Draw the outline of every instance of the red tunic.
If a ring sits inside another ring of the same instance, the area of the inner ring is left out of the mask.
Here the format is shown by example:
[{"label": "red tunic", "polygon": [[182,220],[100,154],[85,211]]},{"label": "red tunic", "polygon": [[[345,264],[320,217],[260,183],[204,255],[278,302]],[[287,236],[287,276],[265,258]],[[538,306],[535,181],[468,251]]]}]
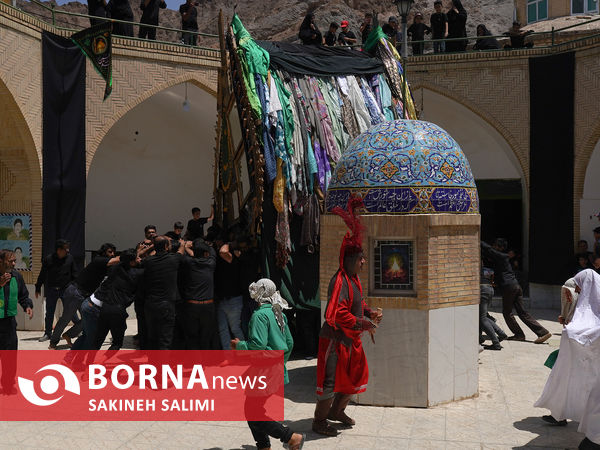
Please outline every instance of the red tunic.
[{"label": "red tunic", "polygon": [[[327,320],[323,325],[320,335],[317,368],[317,395],[323,395],[323,384],[325,379],[327,359],[331,351],[336,351],[338,360],[336,368],[334,392],[346,394],[357,394],[365,391],[368,381],[368,366],[361,340],[361,329],[356,320],[370,315],[370,310],[362,298],[362,287],[357,276],[350,278],[342,269],[335,274],[330,283],[329,290],[329,296],[325,316]],[[350,283],[353,289],[348,289]]]}]

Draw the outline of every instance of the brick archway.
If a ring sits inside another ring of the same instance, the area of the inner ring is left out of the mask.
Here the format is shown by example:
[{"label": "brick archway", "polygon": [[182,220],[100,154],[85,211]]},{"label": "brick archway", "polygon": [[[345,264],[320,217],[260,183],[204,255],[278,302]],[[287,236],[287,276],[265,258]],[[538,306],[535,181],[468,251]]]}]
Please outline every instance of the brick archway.
[{"label": "brick archway", "polygon": [[[28,213],[32,215],[31,232],[31,249],[32,255],[41,253],[41,235],[42,223],[36,218],[41,218],[42,198],[42,191],[41,166],[33,137],[26,119],[10,90],[0,77],[0,121],[3,131],[0,140],[0,212],[19,213]],[[33,258],[32,265],[32,270],[23,272],[24,279],[28,283],[33,283],[33,274],[39,270],[39,258]]]},{"label": "brick archway", "polygon": [[128,102],[117,107],[112,115],[105,118],[100,129],[93,131],[93,139],[88,134],[86,154],[86,170],[88,173],[95,154],[103,139],[114,125],[126,114],[134,108],[157,93],[176,85],[186,82],[190,83],[215,97],[215,123],[216,121],[216,91],[209,86],[205,79],[194,73],[184,73],[156,84],[151,89],[145,90],[135,97],[128,97]]},{"label": "brick archway", "polygon": [[574,243],[581,239],[580,232],[580,227],[581,213],[580,202],[584,195],[584,190],[587,170],[591,160],[592,156],[597,145],[600,140],[600,120],[590,133],[588,138],[581,147],[577,155],[576,153],[574,164],[574,179],[573,190],[574,200],[573,204],[574,212]]},{"label": "brick archway", "polygon": [[414,96],[419,89],[426,89],[439,95],[447,98],[463,106],[469,110],[499,133],[500,136],[506,141],[518,163],[518,168],[524,181],[527,191],[529,186],[529,173],[527,167],[527,163],[522,156],[524,152],[513,134],[490,114],[486,111],[480,108],[475,104],[467,99],[456,93],[430,83],[424,82],[420,82],[410,86]]}]

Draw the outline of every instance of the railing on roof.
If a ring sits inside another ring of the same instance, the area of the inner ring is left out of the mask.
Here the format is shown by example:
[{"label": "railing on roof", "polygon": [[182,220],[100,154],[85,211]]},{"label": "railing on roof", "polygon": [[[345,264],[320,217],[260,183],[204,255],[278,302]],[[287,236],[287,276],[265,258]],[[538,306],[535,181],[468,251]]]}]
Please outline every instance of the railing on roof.
[{"label": "railing on roof", "polygon": [[[159,38],[166,38],[151,41],[183,47],[194,48],[211,51],[219,51],[218,35],[182,29],[147,24],[136,22],[96,16],[61,10],[55,7],[54,4],[47,5],[37,0],[30,0],[27,2],[42,9],[42,12],[36,12],[19,8],[6,4],[5,5],[22,13],[35,17],[43,22],[51,24],[55,29],[68,32],[77,32],[91,25],[88,24],[82,25],[74,22],[68,18],[79,18],[88,20],[93,19],[100,21],[109,21],[115,23],[130,24],[135,27],[142,27],[155,29]],[[183,43],[183,34],[195,36],[199,44],[206,44],[193,46]],[[149,41],[151,40],[130,36],[123,36],[113,33],[113,36],[134,41]]]},{"label": "railing on roof", "polygon": [[[48,5],[36,0],[30,0],[27,2],[43,9],[47,14],[28,11],[5,4],[7,6],[51,24],[58,30],[73,32],[79,31],[87,26],[82,26],[71,22],[68,17],[75,18],[104,20],[116,23],[130,24],[136,27],[143,27],[156,29],[159,37],[171,38],[167,40],[153,40],[156,42],[179,46],[183,48],[196,48],[209,51],[219,51],[218,35],[181,29],[95,16],[61,10],[57,8],[52,4]],[[593,37],[600,37],[600,30],[586,30],[590,34],[569,39],[557,41],[560,33],[569,30],[589,24],[600,20],[600,15],[599,17],[575,24],[548,31],[535,32],[527,34],[527,40],[534,43],[535,48],[557,48],[571,43],[575,43]],[[431,39],[419,41],[407,41],[411,49],[413,44],[423,43],[425,52],[418,56],[437,55],[428,51],[432,48],[434,42],[442,42],[463,41],[474,42],[482,38],[494,38],[499,40],[500,48],[496,49],[478,49],[468,48],[464,53],[476,53],[480,51],[493,52],[505,52],[504,44],[510,43],[510,37],[504,34],[489,36],[470,36],[458,38],[450,38],[435,40]],[[204,44],[192,46],[183,43],[183,34],[196,36],[199,44]],[[121,36],[116,34],[113,36],[134,41],[150,41],[143,38],[128,36]],[[511,51],[528,50],[529,46],[520,48],[511,48]],[[348,47],[361,48],[360,43]],[[397,43],[398,51],[402,43]],[[46,19],[50,19],[49,23]]]},{"label": "railing on roof", "polygon": [[[565,45],[582,41],[589,38],[600,36],[600,28],[596,30],[586,30],[586,35],[558,41],[559,33],[586,25],[600,20],[600,15],[599,17],[575,24],[555,29],[553,26],[550,31],[530,32],[525,36],[526,42],[533,45],[529,47],[505,47],[505,45],[510,46],[510,38],[507,34],[484,36],[469,36],[457,38],[414,40],[408,40],[408,49],[412,49],[412,44],[423,44],[424,51],[433,49],[433,43],[439,42],[443,43],[460,41],[475,42],[479,39],[486,38],[492,38],[498,40],[499,48],[495,49],[473,49],[473,45],[467,45],[468,48],[464,51],[454,53],[477,53],[481,51],[492,52],[498,52],[526,50],[533,48],[558,48]],[[423,52],[422,54],[412,56],[426,56],[444,54],[444,53]],[[397,51],[401,54],[401,42],[396,42]],[[363,45],[357,44],[347,46],[353,48],[360,49]]]}]

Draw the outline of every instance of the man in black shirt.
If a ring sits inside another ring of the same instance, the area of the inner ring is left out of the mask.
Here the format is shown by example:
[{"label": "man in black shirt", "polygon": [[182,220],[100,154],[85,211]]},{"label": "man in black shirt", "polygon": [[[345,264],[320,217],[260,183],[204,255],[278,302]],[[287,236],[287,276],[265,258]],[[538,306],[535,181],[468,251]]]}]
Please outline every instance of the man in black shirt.
[{"label": "man in black shirt", "polygon": [[144,309],[147,331],[147,350],[166,350],[171,348],[175,321],[175,308],[176,292],[178,288],[178,272],[183,258],[184,246],[181,246],[178,253],[169,253],[170,247],[170,240],[165,236],[159,236],[154,239],[155,255],[146,258],[141,262],[144,270],[143,282],[144,298]]},{"label": "man in black shirt", "polygon": [[204,226],[208,221],[212,221],[214,217],[214,209],[211,205],[211,215],[208,217],[201,217],[201,209],[195,206],[192,210],[193,219],[189,220],[187,225],[186,236],[186,240],[193,241],[199,238],[204,238]]},{"label": "man in black shirt", "polygon": [[[432,40],[446,39],[448,35],[448,20],[446,14],[442,12],[442,0],[435,0],[434,5],[435,13],[431,14],[430,21],[432,32]],[[445,42],[433,42],[434,53],[445,53]]]},{"label": "man in black shirt", "polygon": [[132,23],[134,18],[132,10],[128,0],[110,0],[106,6],[107,16],[113,19],[120,20],[126,22],[112,22],[113,27],[112,31],[113,35],[132,37],[134,36],[133,27]]},{"label": "man in black shirt", "polygon": [[70,348],[72,339],[76,338],[82,330],[84,324],[80,321],[76,322],[68,331],[62,334],[67,325],[80,309],[85,298],[90,296],[98,287],[106,275],[108,266],[118,264],[119,258],[115,256],[116,247],[110,243],[105,243],[100,248],[97,255],[79,274],[76,279],[67,286],[62,298],[63,304],[63,312],[55,326],[50,340],[49,349],[55,349],[62,336],[65,339]]},{"label": "man in black shirt", "polygon": [[526,31],[521,30],[521,26],[519,22],[514,21],[512,26],[510,30],[503,34],[510,37],[511,44],[509,46],[508,44],[503,47],[507,49],[533,48],[533,42],[525,43],[525,37],[534,32],[530,30]]},{"label": "man in black shirt", "polygon": [[336,43],[337,38],[336,35],[338,27],[337,23],[333,22],[331,22],[329,28],[329,29],[325,34],[324,38],[325,40],[325,44],[329,46],[334,46]]},{"label": "man in black shirt", "polygon": [[[0,309],[0,350],[18,350],[18,342],[16,328],[17,305],[21,306],[31,320],[33,313],[33,302],[29,297],[29,293],[21,274],[15,270],[16,260],[14,252],[4,249],[0,253],[0,297],[3,305]],[[7,395],[16,394],[16,369],[17,365],[16,352],[2,352],[1,361],[2,365],[1,376],[2,394]]]},{"label": "man in black shirt", "polygon": [[183,321],[185,340],[185,349],[190,350],[204,350],[217,349],[216,340],[217,331],[214,298],[214,275],[216,264],[216,251],[202,239],[196,239],[193,243],[193,257],[186,256],[182,262],[181,277],[181,292],[183,303]]},{"label": "man in black shirt", "polygon": [[[57,303],[59,298],[63,298],[64,291],[69,283],[77,277],[78,273],[75,264],[74,258],[69,253],[70,244],[67,240],[59,239],[55,245],[55,252],[45,258],[42,263],[42,267],[35,286],[35,297],[38,298],[41,293],[41,288],[44,284],[44,292],[46,299],[45,330],[44,335],[38,340],[42,342],[49,340],[52,333],[52,326]],[[80,320],[75,313],[71,318],[75,324]]]},{"label": "man in black shirt", "polygon": [[372,14],[370,13],[366,13],[364,17],[363,23],[361,24],[360,29],[362,42],[363,46],[368,38],[368,36],[372,30]]},{"label": "man in black shirt", "polygon": [[106,17],[106,0],[88,0],[88,16],[95,16],[89,18],[92,27],[105,21],[96,17]]},{"label": "man in black shirt", "polygon": [[388,22],[382,26],[382,31],[388,36],[388,40],[395,46],[397,50],[401,53],[402,37],[402,32],[399,31],[399,27],[397,18],[395,16],[391,16],[388,20]]},{"label": "man in black shirt", "polygon": [[[195,7],[199,3],[193,0],[186,0],[186,3],[180,6],[179,11],[182,17],[182,30],[189,31],[198,32],[197,11]],[[182,39],[183,43],[187,45],[191,45],[195,46],[197,43],[197,35],[192,33],[187,33],[183,32],[182,35]]]},{"label": "man in black shirt", "polygon": [[354,33],[348,29],[350,23],[346,20],[341,22],[341,31],[338,36],[338,41],[339,45],[344,45],[348,46],[353,45],[357,43],[357,39]]},{"label": "man in black shirt", "polygon": [[503,307],[503,315],[509,329],[515,334],[507,339],[510,340],[525,341],[525,335],[523,331],[516,321],[512,313],[513,307],[519,317],[538,337],[534,342],[540,344],[546,341],[552,336],[550,332],[542,326],[524,309],[523,302],[523,294],[522,289],[517,280],[510,263],[508,254],[504,253],[507,248],[507,243],[505,239],[499,238],[495,240],[493,247],[482,241],[481,244],[483,255],[489,262],[493,269],[496,283],[501,289],[502,293]]},{"label": "man in black shirt", "polygon": [[[134,309],[136,314],[137,328],[138,332],[136,336],[134,336],[134,343],[141,349],[146,349],[146,336],[147,338],[145,311],[144,304],[144,295],[135,296]],[[144,229],[145,239],[136,245],[136,250],[142,259],[151,256],[155,254],[154,245],[154,240],[157,235],[156,230],[156,226],[149,224]]]},{"label": "man in black shirt", "polygon": [[[158,25],[159,21],[159,9],[165,9],[167,6],[165,0],[142,0],[140,4],[140,8],[143,12],[140,21],[140,23],[151,25]],[[156,27],[148,27],[140,26],[138,38],[144,39],[155,40],[156,38]]]},{"label": "man in black shirt", "polygon": [[100,309],[93,347],[99,350],[110,330],[112,337],[112,343],[108,350],[118,350],[122,347],[124,335],[127,327],[126,320],[128,316],[126,309],[133,301],[139,287],[143,272],[138,266],[141,260],[134,249],[129,249],[120,254],[120,263],[109,269],[107,276],[93,295],[96,304],[100,303]]},{"label": "man in black shirt", "polygon": [[[421,13],[417,13],[414,18],[414,21],[408,29],[407,32],[411,37],[411,41],[423,41],[425,38],[425,33],[429,34],[432,30],[428,26],[423,23],[423,17]],[[424,42],[412,43],[413,55],[422,55],[424,48]]]},{"label": "man in black shirt", "polygon": [[217,315],[219,331],[219,336],[223,350],[228,350],[232,348],[230,343],[233,338],[237,338],[241,340],[245,339],[241,326],[241,315],[243,307],[243,290],[248,288],[240,286],[240,259],[241,253],[237,248],[237,242],[225,243],[220,249],[216,267],[215,280],[218,300],[217,307]]}]

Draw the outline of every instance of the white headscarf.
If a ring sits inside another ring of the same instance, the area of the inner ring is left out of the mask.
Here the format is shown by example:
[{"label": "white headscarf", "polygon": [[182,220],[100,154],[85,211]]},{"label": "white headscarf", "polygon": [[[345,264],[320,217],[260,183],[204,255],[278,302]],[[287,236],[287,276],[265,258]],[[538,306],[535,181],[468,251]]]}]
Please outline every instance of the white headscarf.
[{"label": "white headscarf", "polygon": [[[576,285],[574,278],[569,278],[564,284],[561,289],[561,315],[565,321],[565,325],[569,323],[572,320],[578,298],[578,294],[575,290]],[[570,300],[567,293],[567,292],[570,292]]]},{"label": "white headscarf", "polygon": [[282,331],[284,330],[285,326],[282,310],[285,309],[291,309],[286,300],[282,298],[273,281],[264,277],[256,282],[250,284],[249,291],[251,298],[261,305],[267,303],[271,304],[277,322]]},{"label": "white headscarf", "polygon": [[600,275],[591,269],[587,269],[580,272],[574,277],[575,283],[580,289],[576,308],[572,320],[565,328],[569,338],[573,339],[583,345],[589,345],[600,337]]}]

